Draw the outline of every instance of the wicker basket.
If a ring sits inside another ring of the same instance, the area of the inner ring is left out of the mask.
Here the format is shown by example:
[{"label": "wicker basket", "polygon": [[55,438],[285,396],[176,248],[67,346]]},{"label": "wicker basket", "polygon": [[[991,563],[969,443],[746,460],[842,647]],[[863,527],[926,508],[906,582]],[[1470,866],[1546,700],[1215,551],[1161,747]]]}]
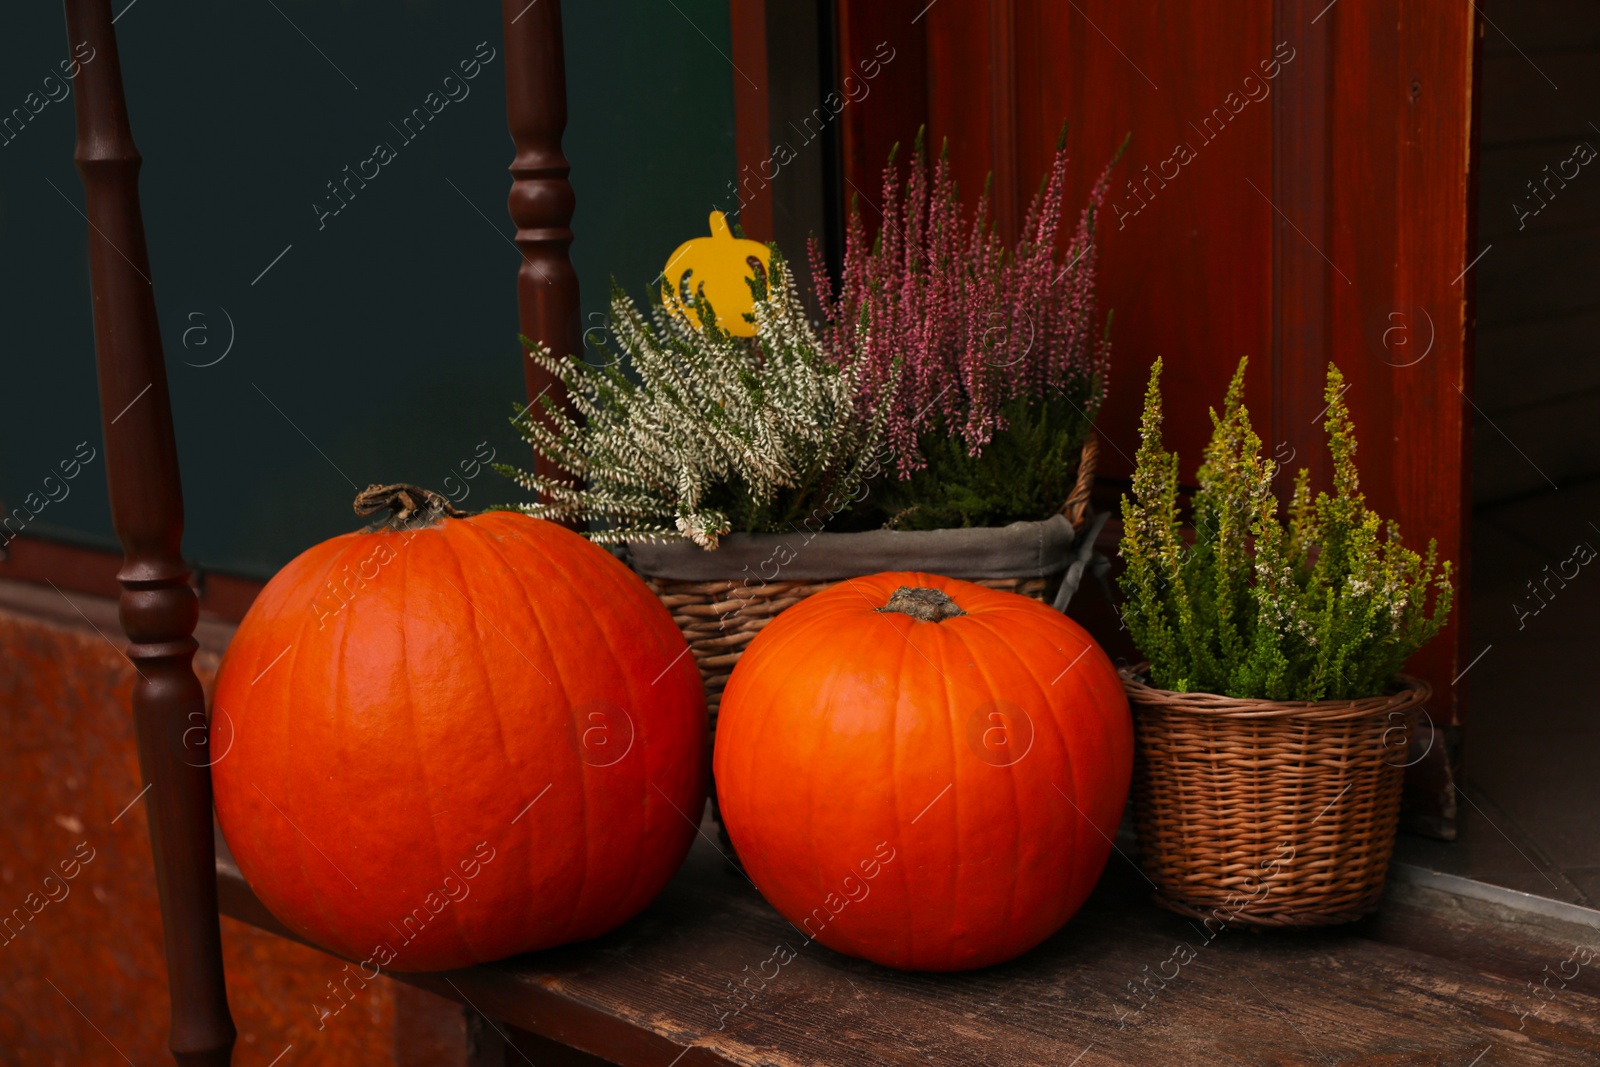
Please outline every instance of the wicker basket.
[{"label": "wicker basket", "polygon": [[[760,630],[785,609],[841,580],[772,580],[750,585],[736,578],[711,581],[685,581],[659,577],[637,567],[645,581],[667,607],[690,645],[706,688],[713,732],[722,691],[742,652]],[[1084,442],[1073,489],[1060,512],[1081,536],[1090,522],[1089,500],[1099,449],[1098,439],[1092,433]],[[974,577],[952,572],[949,577],[966,578],[987,587],[1021,594],[1047,602],[1054,600],[1063,575],[1039,576],[1035,573],[1006,577]],[[921,566],[914,556],[905,558],[902,570],[937,569]]]},{"label": "wicker basket", "polygon": [[1389,695],[1355,700],[1281,702],[1236,699],[1213,694],[1172,692],[1147,686],[1137,674],[1144,665],[1122,674],[1133,711],[1137,737],[1133,795],[1143,866],[1163,905],[1181,914],[1226,925],[1309,926],[1349,922],[1374,911],[1381,894],[1397,828],[1405,754],[1414,712],[1432,695],[1428,684],[1402,675]]}]

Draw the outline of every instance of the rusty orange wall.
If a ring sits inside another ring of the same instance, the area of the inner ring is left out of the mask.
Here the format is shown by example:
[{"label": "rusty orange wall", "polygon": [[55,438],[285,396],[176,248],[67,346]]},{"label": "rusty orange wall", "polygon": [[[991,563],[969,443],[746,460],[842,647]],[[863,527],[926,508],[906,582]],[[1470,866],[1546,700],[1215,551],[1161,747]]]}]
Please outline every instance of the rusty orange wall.
[{"label": "rusty orange wall", "polygon": [[[0,920],[11,915],[11,928],[0,927],[0,1064],[170,1064],[166,1046],[168,1004],[156,893],[140,789],[129,704],[133,669],[112,641],[121,639],[111,601],[0,581],[0,804]],[[341,964],[330,957],[225,918],[223,931],[230,1000],[239,1034],[234,1063],[265,1066],[292,1044],[281,1066],[394,1064],[396,1046],[405,1051],[402,1062],[437,1063],[460,1057],[465,1025],[458,1010],[430,995],[380,979],[319,1031],[315,1004]],[[208,685],[217,656],[204,652],[196,663]],[[217,627],[211,632],[213,646],[227,635]]]}]

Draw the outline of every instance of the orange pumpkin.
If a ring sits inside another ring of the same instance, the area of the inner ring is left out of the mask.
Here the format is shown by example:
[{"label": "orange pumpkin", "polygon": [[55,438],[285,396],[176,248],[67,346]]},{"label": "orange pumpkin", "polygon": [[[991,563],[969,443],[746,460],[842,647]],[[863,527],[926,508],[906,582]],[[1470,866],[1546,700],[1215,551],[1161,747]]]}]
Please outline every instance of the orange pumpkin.
[{"label": "orange pumpkin", "polygon": [[270,581],[240,624],[218,673],[212,715],[232,724],[234,739],[213,768],[216,808],[223,832],[244,876],[272,913],[297,933],[366,965],[402,971],[453,968],[599,935],[640,911],[672,877],[694,837],[705,797],[706,732],[704,690],[682,636],[657,598],[611,554],[557,525],[507,511],[446,518],[443,499],[411,491],[406,507],[428,497],[408,525],[335,537],[300,554]]},{"label": "orange pumpkin", "polygon": [[751,642],[733,673],[721,702],[713,763],[724,825],[752,880],[769,902],[805,935],[843,953],[910,970],[959,970],[1002,962],[1038,944],[1062,926],[1087,898],[1106,861],[1126,798],[1132,763],[1132,726],[1123,688],[1108,657],[1077,623],[1026,597],[926,573],[888,573],[842,582],[783,612]]}]

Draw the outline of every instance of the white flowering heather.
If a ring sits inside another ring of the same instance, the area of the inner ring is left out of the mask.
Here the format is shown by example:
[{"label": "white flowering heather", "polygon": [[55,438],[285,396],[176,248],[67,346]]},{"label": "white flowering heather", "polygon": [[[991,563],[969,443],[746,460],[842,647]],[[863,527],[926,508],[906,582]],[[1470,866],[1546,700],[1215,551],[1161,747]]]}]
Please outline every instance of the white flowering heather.
[{"label": "white flowering heather", "polygon": [[633,375],[622,372],[617,358],[600,367],[530,346],[529,356],[564,383],[578,419],[545,402],[541,419],[526,411],[512,422],[537,451],[573,476],[558,480],[504,466],[501,470],[542,499],[517,508],[539,518],[577,520],[597,542],[689,540],[710,550],[727,532],[777,530],[820,514],[824,521],[848,507],[866,480],[878,474],[882,420],[859,409],[860,381],[857,366],[838,364],[822,355],[781,256],[773,253],[770,285],[757,284],[754,338],[738,338],[716,328],[714,312],[703,299],[695,306],[703,327],[698,329],[657,306],[649,321],[620,289],[613,291],[610,330]]},{"label": "white flowering heather", "polygon": [[1286,525],[1277,518],[1273,462],[1263,456],[1242,402],[1245,361],[1240,362],[1207,448],[1193,498],[1194,542],[1183,540],[1178,515],[1178,457],[1161,449],[1160,360],[1156,361],[1149,382],[1131,498],[1123,498],[1124,619],[1139,649],[1150,660],[1153,683],[1170,690],[1275,700],[1341,699],[1381,695],[1409,656],[1439,631],[1452,606],[1451,563],[1438,564],[1432,541],[1424,558],[1402,546],[1397,527],[1368,510],[1358,484],[1353,427],[1343,400],[1343,376],[1330,364],[1325,420],[1333,462],[1334,493],[1310,494],[1307,469],[1298,471]]}]

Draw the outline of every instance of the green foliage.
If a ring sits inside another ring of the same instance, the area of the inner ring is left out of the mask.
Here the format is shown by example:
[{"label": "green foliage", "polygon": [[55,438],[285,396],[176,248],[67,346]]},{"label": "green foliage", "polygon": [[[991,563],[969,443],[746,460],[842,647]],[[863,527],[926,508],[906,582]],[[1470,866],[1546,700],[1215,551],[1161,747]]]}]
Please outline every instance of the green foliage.
[{"label": "green foliage", "polygon": [[1060,509],[1075,483],[1082,443],[1090,428],[1090,415],[1066,394],[1057,391],[1041,404],[1029,398],[1014,398],[999,409],[1003,424],[979,454],[973,455],[960,436],[940,426],[921,437],[920,451],[927,464],[904,480],[887,480],[880,489],[878,506],[892,528],[921,530],[957,527],[986,527],[1046,518]]},{"label": "green foliage", "polygon": [[1123,497],[1124,619],[1139,649],[1150,660],[1153,683],[1166,689],[1272,700],[1338,699],[1382,694],[1410,655],[1439,632],[1452,606],[1451,564],[1438,564],[1434,542],[1423,557],[1401,545],[1399,530],[1366,507],[1354,460],[1356,444],[1338,369],[1329,364],[1324,422],[1332,458],[1334,491],[1310,494],[1307,469],[1298,471],[1285,525],[1271,487],[1277,467],[1262,454],[1243,402],[1244,359],[1230,384],[1221,416],[1212,411],[1213,429],[1192,499],[1195,540],[1186,544],[1179,523],[1178,456],[1161,448],[1160,360],[1156,362],[1148,385],[1131,498]]},{"label": "green foliage", "polygon": [[[882,421],[861,408],[859,371],[824,357],[801,307],[785,263],[774,249],[770,285],[755,280],[754,338],[735,337],[715,326],[715,312],[703,298],[695,300],[698,327],[656,305],[649,321],[620,289],[613,290],[611,332],[619,350],[598,367],[576,356],[560,358],[526,340],[529,357],[561,381],[579,418],[571,418],[546,396],[537,412],[522,411],[512,422],[538,454],[553,461],[574,477],[554,478],[505,466],[496,468],[542,499],[516,508],[540,518],[573,519],[593,526],[588,536],[600,542],[689,540],[713,549],[723,534],[786,529],[800,519],[829,521],[862,496],[866,482],[880,474]],[[624,353],[633,376],[620,369]]]}]

